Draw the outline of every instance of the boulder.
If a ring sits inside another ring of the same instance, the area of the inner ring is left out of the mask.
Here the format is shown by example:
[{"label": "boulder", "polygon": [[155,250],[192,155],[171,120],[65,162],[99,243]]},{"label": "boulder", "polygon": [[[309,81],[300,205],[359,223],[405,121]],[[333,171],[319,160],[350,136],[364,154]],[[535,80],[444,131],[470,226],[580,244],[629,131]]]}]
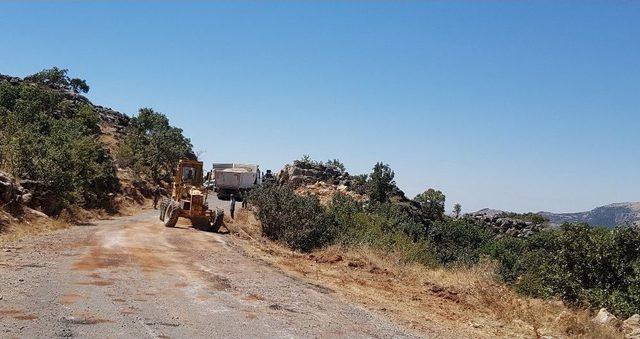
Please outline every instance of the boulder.
[{"label": "boulder", "polygon": [[23,194],[25,193],[23,188],[20,186],[12,176],[4,172],[0,172],[0,203],[3,205],[12,205],[20,202]]},{"label": "boulder", "polygon": [[622,325],[622,329],[624,333],[626,338],[640,339],[640,315],[636,314],[623,321]]},{"label": "boulder", "polygon": [[605,308],[601,308],[597,314],[592,320],[596,323],[601,324],[611,324],[616,322],[617,318],[612,314],[608,312]]},{"label": "boulder", "polygon": [[328,167],[323,164],[318,163],[314,164],[303,162],[297,160],[292,164],[287,164],[280,172],[278,176],[278,183],[282,185],[289,185],[295,188],[299,187],[302,185],[313,184],[319,182],[323,182],[336,185],[349,179],[348,174],[338,169],[332,167]]}]

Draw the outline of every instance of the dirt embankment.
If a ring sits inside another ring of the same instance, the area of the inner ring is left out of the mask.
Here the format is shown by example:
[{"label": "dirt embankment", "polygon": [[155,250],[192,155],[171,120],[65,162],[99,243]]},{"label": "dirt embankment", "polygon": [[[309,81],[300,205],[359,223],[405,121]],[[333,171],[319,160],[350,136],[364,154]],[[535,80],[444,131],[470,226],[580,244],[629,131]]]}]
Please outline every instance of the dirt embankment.
[{"label": "dirt embankment", "polygon": [[489,262],[470,268],[427,268],[423,266],[405,264],[394,258],[393,253],[382,253],[364,248],[357,249],[333,247],[306,254],[294,252],[261,236],[259,222],[250,210],[240,210],[233,222],[226,223],[237,237],[239,245],[250,255],[265,261],[294,276],[336,291],[347,299],[360,304],[373,311],[381,313],[402,325],[430,336],[477,337],[581,337],[610,338],[623,336],[618,329],[595,324],[591,320],[591,315],[588,311],[572,310],[559,301],[548,301],[521,297],[503,284],[497,282],[494,265]]}]

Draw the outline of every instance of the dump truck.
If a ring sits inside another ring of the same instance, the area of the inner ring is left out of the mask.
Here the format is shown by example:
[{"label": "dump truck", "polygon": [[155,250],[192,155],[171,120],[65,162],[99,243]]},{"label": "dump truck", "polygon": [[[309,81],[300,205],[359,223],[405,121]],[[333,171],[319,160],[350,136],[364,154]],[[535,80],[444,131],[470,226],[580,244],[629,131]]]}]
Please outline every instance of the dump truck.
[{"label": "dump truck", "polygon": [[186,159],[181,159],[178,164],[174,174],[174,178],[170,195],[162,200],[159,207],[159,217],[166,227],[175,227],[179,217],[190,219],[193,226],[198,229],[217,232],[221,226],[223,218],[223,212],[220,208],[213,211],[208,208],[207,198],[209,193],[209,189],[203,185],[203,164],[201,161]]},{"label": "dump truck", "polygon": [[244,192],[260,184],[261,174],[258,165],[229,163],[214,163],[211,176],[214,181],[214,188],[219,199],[229,199],[230,195],[232,194],[236,195],[238,199],[242,199],[241,192]]}]

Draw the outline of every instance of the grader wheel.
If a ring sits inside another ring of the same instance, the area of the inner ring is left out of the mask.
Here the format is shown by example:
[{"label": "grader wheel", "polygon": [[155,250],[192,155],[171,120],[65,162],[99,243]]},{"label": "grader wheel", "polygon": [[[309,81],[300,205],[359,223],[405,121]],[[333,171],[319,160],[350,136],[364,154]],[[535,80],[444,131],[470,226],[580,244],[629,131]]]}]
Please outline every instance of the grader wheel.
[{"label": "grader wheel", "polygon": [[169,204],[169,200],[167,198],[163,198],[160,203],[158,208],[159,212],[159,217],[160,221],[164,221],[167,208]]},{"label": "grader wheel", "polygon": [[175,227],[179,217],[179,211],[180,207],[173,203],[172,203],[167,206],[166,211],[164,217],[165,218],[164,223],[165,227]]},{"label": "grader wheel", "polygon": [[222,225],[224,215],[224,211],[218,208],[216,210],[212,212],[211,219],[211,225],[209,229],[209,231],[214,232],[218,232],[220,228]]}]

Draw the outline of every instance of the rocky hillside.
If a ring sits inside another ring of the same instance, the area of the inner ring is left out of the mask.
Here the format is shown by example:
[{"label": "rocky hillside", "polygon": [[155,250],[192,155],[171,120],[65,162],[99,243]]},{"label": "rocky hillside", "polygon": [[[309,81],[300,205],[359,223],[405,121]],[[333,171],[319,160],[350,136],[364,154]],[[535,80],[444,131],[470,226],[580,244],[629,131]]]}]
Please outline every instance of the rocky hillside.
[{"label": "rocky hillside", "polygon": [[613,227],[617,225],[640,225],[640,202],[627,202],[625,203],[615,203],[595,208],[589,211],[573,213],[561,213],[541,212],[537,213],[550,220],[551,225],[559,225],[566,222],[583,222],[593,226],[600,226]]},{"label": "rocky hillside", "polygon": [[[0,74],[0,169],[3,185],[3,200],[15,201],[26,207],[52,215],[59,215],[62,211],[77,208],[116,211],[122,200],[135,200],[139,202],[148,196],[152,185],[162,182],[181,157],[193,157],[192,146],[188,138],[184,137],[181,129],[171,126],[166,116],[149,108],[141,108],[137,116],[129,116],[104,106],[94,104],[83,94],[90,90],[85,80],[70,77],[67,70],[54,67],[23,78]],[[151,151],[162,156],[151,156]]]},{"label": "rocky hillside", "polygon": [[[611,228],[615,226],[634,225],[640,226],[640,202],[627,202],[623,203],[615,203],[595,208],[589,211],[581,212],[567,213],[537,212],[536,214],[548,220],[549,226],[558,226],[564,223],[585,223],[594,226],[602,226]],[[485,208],[469,214],[469,216],[478,217],[488,217],[494,219],[498,219],[501,214],[510,213],[501,210]]]},{"label": "rocky hillside", "polygon": [[129,122],[130,118],[125,114],[104,106],[95,105],[86,97],[74,91],[64,87],[56,83],[51,83],[46,85],[40,84],[30,80],[12,76],[0,74],[0,84],[9,84],[17,88],[24,85],[36,87],[36,86],[47,87],[50,92],[61,96],[65,105],[51,110],[50,114],[56,117],[61,118],[69,117],[69,112],[73,112],[75,108],[86,105],[90,107],[97,115],[100,119],[99,124],[101,131],[101,138],[112,152],[115,148],[117,139],[119,139]]}]

